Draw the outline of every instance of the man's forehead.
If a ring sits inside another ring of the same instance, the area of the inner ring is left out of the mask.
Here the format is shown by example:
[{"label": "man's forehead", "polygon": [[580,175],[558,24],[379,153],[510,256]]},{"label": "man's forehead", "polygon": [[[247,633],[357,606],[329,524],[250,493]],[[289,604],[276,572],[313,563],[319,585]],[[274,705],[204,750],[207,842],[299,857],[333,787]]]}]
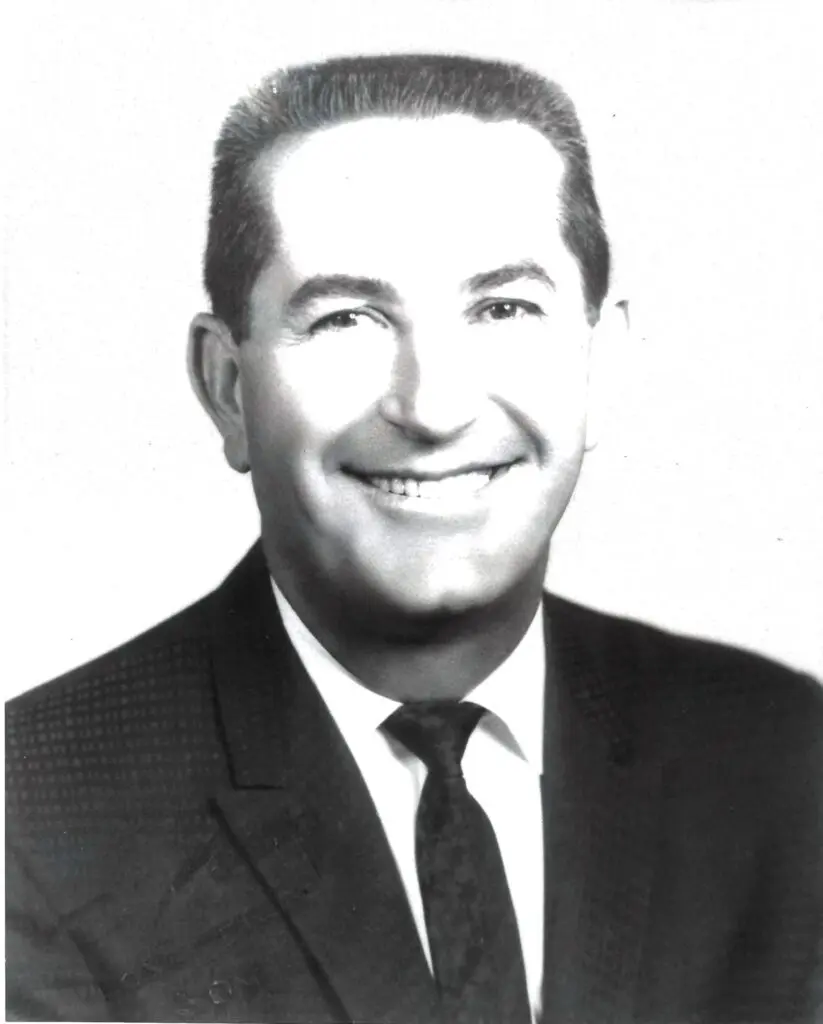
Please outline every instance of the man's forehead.
[{"label": "man's forehead", "polygon": [[534,241],[539,239],[542,248],[559,238],[559,195],[564,169],[562,159],[548,140],[531,127],[515,122],[485,123],[465,115],[447,115],[430,119],[370,118],[324,129],[284,142],[259,162],[259,185],[274,212],[279,248],[297,270],[314,271],[319,254],[330,270],[340,270],[358,251],[382,262],[407,259],[409,252],[426,253],[428,261],[476,255],[471,271],[534,255]]},{"label": "man's forehead", "polygon": [[415,196],[429,198],[435,193],[455,193],[488,199],[501,192],[516,188],[551,196],[557,193],[564,170],[563,160],[550,141],[531,126],[512,120],[491,123],[463,114],[449,114],[428,118],[372,116],[323,128],[281,140],[260,157],[256,170],[259,185],[279,215],[285,215],[284,200],[301,207],[301,197],[320,204],[327,198],[413,201]]}]

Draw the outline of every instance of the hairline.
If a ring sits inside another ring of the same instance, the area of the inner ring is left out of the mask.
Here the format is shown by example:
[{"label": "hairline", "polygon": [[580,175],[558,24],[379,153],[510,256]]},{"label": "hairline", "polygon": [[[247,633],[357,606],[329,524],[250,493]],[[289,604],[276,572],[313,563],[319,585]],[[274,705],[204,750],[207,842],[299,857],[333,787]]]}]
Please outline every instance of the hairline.
[{"label": "hairline", "polygon": [[260,172],[277,152],[304,137],[348,123],[384,118],[390,120],[436,120],[458,114],[482,123],[515,123],[531,128],[549,142],[560,159],[562,171],[559,182],[560,236],[579,268],[589,324],[596,323],[610,284],[610,243],[595,189],[587,141],[574,104],[561,85],[525,65],[458,54],[417,53],[413,54],[359,54],[283,68],[266,76],[255,90],[235,103],[225,120],[215,146],[208,231],[204,259],[204,283],[215,311],[240,341],[248,335],[248,302],[253,286],[280,251],[273,195]]}]

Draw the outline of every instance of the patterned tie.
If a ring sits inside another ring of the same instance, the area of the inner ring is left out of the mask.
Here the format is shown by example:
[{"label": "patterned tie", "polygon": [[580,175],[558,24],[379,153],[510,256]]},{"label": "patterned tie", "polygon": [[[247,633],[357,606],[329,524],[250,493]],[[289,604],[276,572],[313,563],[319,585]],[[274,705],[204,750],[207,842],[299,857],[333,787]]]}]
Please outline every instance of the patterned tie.
[{"label": "patterned tie", "polygon": [[470,736],[486,709],[468,702],[428,701],[403,705],[384,722],[385,730],[401,742],[426,765],[428,772],[416,816],[416,853],[418,874],[435,977],[440,993],[443,1018],[449,1024],[530,1024],[531,1014],[517,923],[494,830],[486,814],[467,789],[460,763]]}]

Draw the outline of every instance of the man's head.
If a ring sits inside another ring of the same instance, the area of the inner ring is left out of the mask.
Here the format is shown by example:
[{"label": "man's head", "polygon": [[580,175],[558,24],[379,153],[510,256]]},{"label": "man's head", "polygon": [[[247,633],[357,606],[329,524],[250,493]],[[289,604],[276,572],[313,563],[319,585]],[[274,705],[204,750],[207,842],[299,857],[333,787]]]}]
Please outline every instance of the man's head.
[{"label": "man's head", "polygon": [[278,237],[265,190],[255,172],[260,157],[277,143],[341,123],[373,117],[429,118],[450,114],[464,114],[486,123],[513,121],[528,125],[544,135],[563,158],[561,229],[564,240],[580,268],[590,317],[596,317],[608,288],[609,247],[595,195],[586,143],[572,103],[559,86],[520,66],[457,56],[423,55],[347,57],[288,69],[269,75],[251,95],[238,102],[227,117],[216,145],[204,278],[214,313],[228,325],[239,343],[248,330],[248,296],[259,273],[277,251]]},{"label": "man's head", "polygon": [[492,605],[543,581],[550,538],[576,483],[585,443],[589,340],[608,287],[609,250],[594,192],[585,144],[571,103],[558,87],[519,67],[459,57],[399,56],[335,60],[274,75],[230,113],[217,145],[205,274],[214,314],[197,316],[192,327],[192,371],[198,393],[224,436],[227,456],[236,469],[251,468],[269,560],[277,580],[297,607],[326,602],[368,614],[425,619]]}]

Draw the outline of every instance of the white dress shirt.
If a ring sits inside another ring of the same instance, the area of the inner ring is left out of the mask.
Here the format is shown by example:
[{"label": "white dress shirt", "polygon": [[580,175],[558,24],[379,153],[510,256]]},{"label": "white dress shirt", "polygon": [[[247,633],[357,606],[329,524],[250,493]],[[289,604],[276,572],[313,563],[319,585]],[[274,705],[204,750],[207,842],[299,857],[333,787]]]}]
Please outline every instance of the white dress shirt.
[{"label": "white dress shirt", "polygon": [[[533,1017],[539,1019],[543,968],[544,866],[542,810],[540,780],[543,768],[543,717],[545,670],[543,616],[539,609],[525,636],[507,660],[466,697],[488,709],[471,735],[462,763],[468,789],[485,810],[496,834],[518,924]],[[427,770],[421,761],[380,727],[400,704],[367,688],[338,663],[305,627],[272,580],[275,596],[288,636],[349,747],[368,788],[396,862],[430,969],[431,959],[415,861],[415,815]]]}]

